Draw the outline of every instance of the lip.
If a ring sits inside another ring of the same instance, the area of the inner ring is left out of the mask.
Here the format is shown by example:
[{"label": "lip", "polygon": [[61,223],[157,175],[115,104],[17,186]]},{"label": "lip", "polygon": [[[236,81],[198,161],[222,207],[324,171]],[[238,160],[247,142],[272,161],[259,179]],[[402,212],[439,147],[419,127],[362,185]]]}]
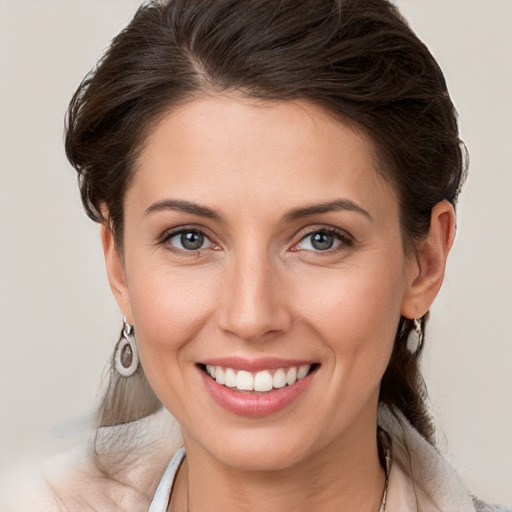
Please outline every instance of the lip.
[{"label": "lip", "polygon": [[[306,391],[312,383],[317,372],[315,369],[302,379],[297,381],[292,385],[262,393],[248,393],[234,390],[218,383],[207,374],[202,369],[198,368],[200,374],[206,388],[216,403],[229,412],[240,416],[251,417],[260,417],[274,414],[284,409],[290,405]],[[232,359],[229,365],[226,359],[215,359],[214,362],[223,361],[223,364],[215,364],[217,365],[240,369],[247,369],[246,371],[259,371],[262,369],[269,369],[280,368],[288,366],[268,366],[269,359],[267,361],[267,366],[261,367],[263,359],[258,362],[257,370],[248,370],[246,366],[242,368],[238,366],[229,366],[234,362]]]},{"label": "lip", "polygon": [[288,368],[294,366],[298,367],[304,365],[313,365],[316,361],[307,360],[287,359],[271,357],[260,358],[252,360],[238,357],[225,357],[223,358],[214,358],[202,361],[199,364],[205,365],[218,366],[239,370],[243,370],[251,372],[256,372],[266,370],[272,370],[282,368]]}]

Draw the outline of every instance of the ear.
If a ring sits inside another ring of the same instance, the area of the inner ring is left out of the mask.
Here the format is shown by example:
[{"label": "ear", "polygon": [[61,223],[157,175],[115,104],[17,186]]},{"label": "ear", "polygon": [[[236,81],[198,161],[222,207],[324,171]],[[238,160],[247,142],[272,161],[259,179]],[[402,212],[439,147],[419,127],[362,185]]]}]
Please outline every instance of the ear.
[{"label": "ear", "polygon": [[125,271],[123,260],[116,246],[111,228],[107,222],[103,222],[100,227],[100,232],[107,272],[109,283],[114,296],[122,315],[126,317],[128,323],[132,324],[132,317]]},{"label": "ear", "polygon": [[409,256],[410,260],[407,279],[407,287],[402,304],[401,315],[409,319],[419,318],[426,314],[438,293],[443,281],[447,257],[452,246],[455,233],[455,215],[453,206],[446,200],[435,205],[431,214],[431,222],[428,234],[416,244],[416,252]]}]

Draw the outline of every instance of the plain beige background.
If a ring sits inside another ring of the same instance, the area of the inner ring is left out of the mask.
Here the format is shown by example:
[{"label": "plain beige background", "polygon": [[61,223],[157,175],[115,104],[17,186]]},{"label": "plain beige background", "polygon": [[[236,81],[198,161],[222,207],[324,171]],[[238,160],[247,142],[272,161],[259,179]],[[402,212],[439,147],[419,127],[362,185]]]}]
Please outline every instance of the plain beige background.
[{"label": "plain beige background", "polygon": [[[82,214],[74,173],[63,155],[63,117],[70,95],[115,34],[130,20],[139,0],[0,0],[0,463],[37,453],[87,427],[98,396],[102,375],[122,321],[108,289],[96,226]],[[459,231],[442,292],[432,312],[424,363],[433,414],[437,423],[439,444],[473,491],[485,498],[512,505],[512,340],[510,319],[512,307],[512,54],[512,0],[399,0],[397,4],[440,62],[462,120],[462,133],[471,154],[470,176],[460,204]]]}]

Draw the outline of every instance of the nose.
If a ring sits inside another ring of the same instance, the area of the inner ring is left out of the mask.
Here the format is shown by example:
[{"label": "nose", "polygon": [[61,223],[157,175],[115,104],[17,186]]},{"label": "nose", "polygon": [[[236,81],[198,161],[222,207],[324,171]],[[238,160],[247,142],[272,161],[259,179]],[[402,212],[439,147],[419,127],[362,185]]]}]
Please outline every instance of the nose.
[{"label": "nose", "polygon": [[288,305],[289,298],[287,298],[282,273],[278,271],[278,263],[273,263],[268,255],[253,253],[239,256],[231,265],[225,268],[221,301],[218,312],[218,320],[219,326],[223,331],[246,341],[255,342],[267,340],[285,332],[290,328],[292,317]]}]

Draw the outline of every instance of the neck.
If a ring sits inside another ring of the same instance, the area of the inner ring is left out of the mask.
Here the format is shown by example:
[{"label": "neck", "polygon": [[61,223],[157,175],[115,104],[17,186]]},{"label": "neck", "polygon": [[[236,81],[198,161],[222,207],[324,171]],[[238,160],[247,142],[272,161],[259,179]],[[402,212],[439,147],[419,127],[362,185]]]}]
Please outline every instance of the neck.
[{"label": "neck", "polygon": [[320,512],[338,512],[342,510],[357,510],[361,512],[378,512],[381,502],[385,484],[385,472],[379,463],[376,429],[374,425],[363,432],[356,428],[353,433],[348,432],[309,458],[284,469],[264,471],[247,471],[227,466],[200,451],[193,445],[187,448],[187,457],[177,477],[170,509],[174,512],[194,512],[204,510],[211,510],[227,512],[286,512],[290,511],[303,512],[314,510]]}]

